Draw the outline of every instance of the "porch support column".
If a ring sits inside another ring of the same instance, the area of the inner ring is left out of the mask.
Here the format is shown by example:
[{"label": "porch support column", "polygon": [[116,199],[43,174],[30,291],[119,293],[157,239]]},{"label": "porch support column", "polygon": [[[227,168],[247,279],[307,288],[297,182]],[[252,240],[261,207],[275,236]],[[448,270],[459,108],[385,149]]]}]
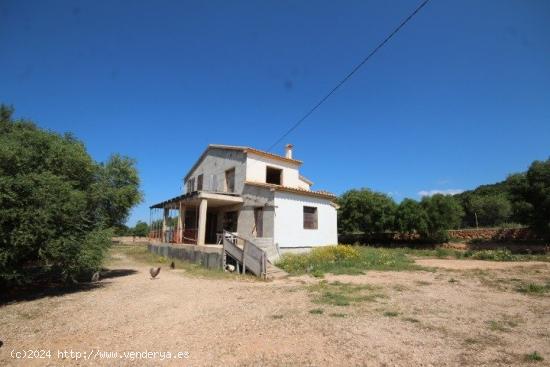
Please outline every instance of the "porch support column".
[{"label": "porch support column", "polygon": [[166,239],[167,223],[167,219],[169,214],[169,210],[168,208],[164,208],[163,218],[162,225],[162,236],[161,241],[163,242],[167,242]]},{"label": "porch support column", "polygon": [[197,245],[204,245],[205,243],[206,224],[207,208],[207,199],[201,199],[199,209],[198,228],[198,232]]},{"label": "porch support column", "polygon": [[179,203],[179,207],[178,226],[178,235],[179,243],[184,243],[183,238],[183,224],[185,220],[185,205],[184,207],[181,201]]}]

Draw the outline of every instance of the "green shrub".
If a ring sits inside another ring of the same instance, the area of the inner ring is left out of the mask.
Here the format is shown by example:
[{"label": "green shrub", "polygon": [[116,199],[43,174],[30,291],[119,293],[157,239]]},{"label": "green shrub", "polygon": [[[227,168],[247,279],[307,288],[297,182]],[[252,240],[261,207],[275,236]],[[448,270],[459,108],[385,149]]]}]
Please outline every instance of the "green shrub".
[{"label": "green shrub", "polygon": [[542,361],[545,359],[536,351],[533,352],[528,354],[526,354],[525,359],[528,361]]},{"label": "green shrub", "polygon": [[340,207],[338,211],[338,223],[339,231],[343,233],[363,232],[367,233],[374,232],[382,232],[394,229],[395,214],[397,206],[393,199],[386,194],[372,191],[366,188],[357,190],[355,189],[348,191],[341,195],[338,201]]}]

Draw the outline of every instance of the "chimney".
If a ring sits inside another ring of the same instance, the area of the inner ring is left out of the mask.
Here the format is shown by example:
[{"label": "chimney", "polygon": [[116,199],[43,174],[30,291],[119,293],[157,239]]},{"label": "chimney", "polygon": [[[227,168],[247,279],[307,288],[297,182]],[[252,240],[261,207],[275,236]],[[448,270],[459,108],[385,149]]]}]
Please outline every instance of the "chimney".
[{"label": "chimney", "polygon": [[293,145],[291,144],[287,144],[285,147],[285,157],[289,159],[292,159],[292,153]]}]

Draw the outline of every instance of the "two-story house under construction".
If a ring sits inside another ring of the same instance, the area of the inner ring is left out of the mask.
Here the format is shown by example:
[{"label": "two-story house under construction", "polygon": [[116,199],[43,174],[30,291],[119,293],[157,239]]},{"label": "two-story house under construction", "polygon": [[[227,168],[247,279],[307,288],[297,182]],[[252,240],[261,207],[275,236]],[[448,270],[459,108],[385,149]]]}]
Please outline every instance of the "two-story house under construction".
[{"label": "two-story house under construction", "polygon": [[278,251],[307,249],[317,246],[337,244],[337,208],[334,195],[328,192],[311,190],[312,182],[300,174],[301,161],[293,158],[292,146],[287,144],[284,156],[242,146],[209,145],[186,175],[183,183],[184,194],[151,206],[151,239],[165,243],[208,245],[221,244],[224,231],[234,233],[253,242],[274,245]]}]

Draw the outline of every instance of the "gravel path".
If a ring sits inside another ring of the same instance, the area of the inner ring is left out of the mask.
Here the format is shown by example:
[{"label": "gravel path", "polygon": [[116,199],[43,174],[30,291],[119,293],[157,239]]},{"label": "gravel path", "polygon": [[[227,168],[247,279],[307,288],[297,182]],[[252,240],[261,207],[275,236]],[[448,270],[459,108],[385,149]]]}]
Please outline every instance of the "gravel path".
[{"label": "gravel path", "polygon": [[[548,264],[525,265],[520,268],[494,269],[480,277],[475,271],[399,272],[372,272],[358,276],[327,276],[326,280],[373,285],[384,297],[347,306],[335,306],[314,303],[307,285],[319,283],[319,278],[301,277],[265,282],[204,279],[187,276],[183,271],[162,269],[158,279],[150,280],[147,266],[121,256],[112,266],[123,274],[125,269],[138,271],[132,274],[102,280],[97,289],[0,306],[0,366],[82,365],[123,366],[403,366],[512,365],[525,364],[525,354],[536,350],[547,359],[542,364],[550,360],[550,297],[526,295],[498,285],[524,281],[550,282],[550,268]],[[9,354],[13,351],[44,349],[53,351],[51,359],[12,359]],[[189,353],[188,358],[163,359],[159,353],[153,358],[122,356],[123,351]],[[58,358],[58,350],[91,353],[90,359]],[[97,351],[119,353],[115,359],[93,357]],[[323,314],[309,313],[313,309],[323,309]]]}]

